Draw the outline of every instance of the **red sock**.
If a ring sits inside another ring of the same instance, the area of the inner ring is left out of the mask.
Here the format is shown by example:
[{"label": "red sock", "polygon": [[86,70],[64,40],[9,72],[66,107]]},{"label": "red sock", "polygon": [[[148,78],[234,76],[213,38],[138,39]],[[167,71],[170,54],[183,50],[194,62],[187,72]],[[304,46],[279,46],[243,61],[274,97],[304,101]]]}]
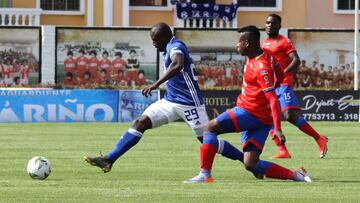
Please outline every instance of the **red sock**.
[{"label": "red sock", "polygon": [[312,128],[309,123],[305,122],[307,123],[305,123],[301,126],[298,128],[302,131],[308,135],[312,137],[316,140],[318,140],[320,138],[320,134],[319,133],[315,131],[316,130]]},{"label": "red sock", "polygon": [[288,151],[286,145],[285,144],[281,144],[281,142],[279,138],[275,136],[271,135],[273,136],[273,140],[276,145],[280,151]]},{"label": "red sock", "polygon": [[288,180],[293,180],[293,171],[290,170],[274,163],[272,163],[269,167],[267,171],[265,172],[265,176],[269,178]]},{"label": "red sock", "polygon": [[200,160],[201,170],[206,171],[210,173],[212,168],[212,166],[217,150],[218,149],[214,148],[211,144],[202,144],[200,148]]}]

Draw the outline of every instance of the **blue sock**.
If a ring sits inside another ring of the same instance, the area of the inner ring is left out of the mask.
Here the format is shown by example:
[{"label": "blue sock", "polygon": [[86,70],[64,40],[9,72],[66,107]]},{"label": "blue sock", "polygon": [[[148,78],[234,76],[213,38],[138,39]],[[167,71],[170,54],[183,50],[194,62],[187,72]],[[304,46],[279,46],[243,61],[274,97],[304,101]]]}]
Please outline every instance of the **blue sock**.
[{"label": "blue sock", "polygon": [[224,140],[219,140],[219,144],[218,153],[225,157],[226,157],[233,160],[238,160],[242,162],[243,164],[243,153],[238,149],[232,145],[228,142]]},{"label": "blue sock", "polygon": [[308,122],[304,119],[305,118],[301,116],[297,118],[299,119],[297,120],[295,125],[299,128]]},{"label": "blue sock", "polygon": [[121,156],[126,152],[132,147],[138,143],[142,136],[142,133],[134,129],[131,128],[126,132],[124,134],[116,144],[112,151],[105,156],[114,162]]},{"label": "blue sock", "polygon": [[270,166],[271,164],[272,166],[272,162],[265,161],[261,160],[259,160],[257,164],[254,172],[257,174],[265,174],[268,170]]}]

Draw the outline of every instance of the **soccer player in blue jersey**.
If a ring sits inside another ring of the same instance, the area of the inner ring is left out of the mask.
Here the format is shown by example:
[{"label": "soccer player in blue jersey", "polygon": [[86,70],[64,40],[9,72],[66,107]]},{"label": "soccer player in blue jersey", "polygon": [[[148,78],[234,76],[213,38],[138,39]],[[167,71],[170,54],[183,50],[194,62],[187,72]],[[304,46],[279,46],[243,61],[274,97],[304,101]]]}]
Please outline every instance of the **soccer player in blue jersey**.
[{"label": "soccer player in blue jersey", "polygon": [[[205,107],[203,98],[196,80],[196,72],[193,65],[187,48],[185,44],[174,36],[169,26],[164,23],[159,23],[152,27],[150,34],[153,44],[160,52],[164,52],[164,59],[165,71],[163,76],[153,84],[144,88],[142,92],[144,96],[150,95],[152,90],[156,89],[162,84],[166,82],[166,93],[164,98],[149,106],[144,112],[141,117],[135,120],[133,124],[117,143],[111,152],[104,156],[96,157],[84,157],[87,162],[92,165],[101,168],[103,172],[109,172],[114,162],[131,148],[137,144],[147,129],[155,128],[168,123],[179,119],[183,119],[193,131],[201,142],[204,129],[208,122],[208,118]],[[243,154],[236,148],[223,140],[219,140],[217,152],[230,159],[243,162]]]}]

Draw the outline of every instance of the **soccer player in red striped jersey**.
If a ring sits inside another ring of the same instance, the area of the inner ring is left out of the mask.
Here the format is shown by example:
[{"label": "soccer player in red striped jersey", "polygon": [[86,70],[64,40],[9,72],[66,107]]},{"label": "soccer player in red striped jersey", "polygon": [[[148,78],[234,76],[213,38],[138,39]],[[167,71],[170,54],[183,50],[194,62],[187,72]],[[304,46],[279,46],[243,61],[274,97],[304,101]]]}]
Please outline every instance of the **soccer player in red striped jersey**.
[{"label": "soccer player in red striped jersey", "polygon": [[20,67],[20,84],[25,85],[29,84],[30,68],[30,67],[27,60],[25,60],[27,59],[23,60],[23,62]]},{"label": "soccer player in red striped jersey", "polygon": [[[278,95],[282,112],[286,120],[294,125],[309,136],[313,137],[317,144],[319,153],[321,158],[324,158],[327,152],[327,137],[319,134],[304,118],[301,114],[300,110],[300,106],[296,96],[293,90],[293,78],[294,72],[300,64],[300,60],[298,55],[290,40],[282,35],[279,35],[279,31],[281,27],[281,17],[276,14],[270,14],[266,20],[266,32],[268,36],[262,44],[262,48],[273,56],[279,63],[285,74],[285,78],[278,88],[276,88],[276,94]],[[272,158],[292,158],[284,143],[282,145],[278,138],[274,137],[274,141],[280,151]]]},{"label": "soccer player in red striped jersey", "polygon": [[15,68],[12,63],[12,59],[8,58],[5,60],[5,64],[3,64],[3,72],[5,80],[6,85],[10,86],[11,84],[12,86],[13,80],[13,75],[15,72]]},{"label": "soccer player in red striped jersey", "polygon": [[212,182],[211,172],[213,161],[219,145],[218,135],[223,133],[242,132],[242,146],[244,154],[244,163],[246,170],[250,171],[257,177],[265,176],[269,178],[281,179],[285,179],[304,182],[311,182],[311,180],[302,167],[293,171],[271,162],[259,160],[260,155],[270,130],[274,125],[274,135],[279,138],[282,142],[285,142],[285,137],[282,133],[281,128],[281,112],[278,98],[275,92],[276,77],[274,68],[269,55],[260,48],[260,33],[257,27],[253,26],[247,26],[239,29],[239,40],[236,47],[240,54],[248,57],[244,72],[242,88],[242,92],[238,97],[236,107],[224,112],[214,119],[209,122],[203,135],[203,142],[200,151],[200,159],[201,169],[200,174],[184,183],[201,183]]}]

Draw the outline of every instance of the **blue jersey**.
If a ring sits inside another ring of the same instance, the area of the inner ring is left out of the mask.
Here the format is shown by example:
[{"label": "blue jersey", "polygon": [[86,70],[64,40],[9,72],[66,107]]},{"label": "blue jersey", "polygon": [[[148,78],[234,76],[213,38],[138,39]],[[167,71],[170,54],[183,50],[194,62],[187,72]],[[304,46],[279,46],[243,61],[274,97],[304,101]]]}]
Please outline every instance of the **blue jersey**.
[{"label": "blue jersey", "polygon": [[177,74],[168,80],[166,84],[167,89],[164,98],[168,101],[185,105],[196,106],[201,106],[204,102],[198,84],[196,80],[197,74],[194,68],[196,67],[193,64],[186,45],[175,37],[173,37],[167,45],[166,50],[164,54],[164,66],[166,72],[171,62],[171,57],[175,54],[180,54],[184,56],[184,66],[182,70]]}]

